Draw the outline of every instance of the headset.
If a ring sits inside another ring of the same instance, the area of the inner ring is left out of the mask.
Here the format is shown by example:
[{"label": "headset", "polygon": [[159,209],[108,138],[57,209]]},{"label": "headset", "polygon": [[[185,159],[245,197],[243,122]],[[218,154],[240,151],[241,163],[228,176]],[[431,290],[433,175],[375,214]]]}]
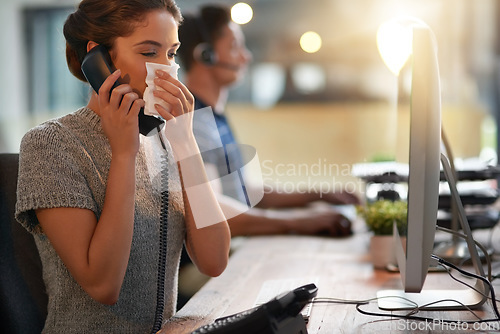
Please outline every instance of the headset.
[{"label": "headset", "polygon": [[217,56],[213,47],[211,41],[210,37],[208,33],[208,28],[205,23],[201,15],[197,15],[195,19],[196,27],[202,39],[202,41],[194,48],[193,53],[194,58],[204,64],[208,66],[214,66],[218,62]]},{"label": "headset", "polygon": [[224,68],[231,71],[237,71],[241,68],[238,64],[234,64],[223,62],[219,60],[211,42],[211,39],[208,33],[208,28],[203,19],[201,15],[195,16],[195,21],[196,27],[202,39],[202,40],[193,50],[193,55],[194,59],[198,61],[207,66],[214,66]]}]

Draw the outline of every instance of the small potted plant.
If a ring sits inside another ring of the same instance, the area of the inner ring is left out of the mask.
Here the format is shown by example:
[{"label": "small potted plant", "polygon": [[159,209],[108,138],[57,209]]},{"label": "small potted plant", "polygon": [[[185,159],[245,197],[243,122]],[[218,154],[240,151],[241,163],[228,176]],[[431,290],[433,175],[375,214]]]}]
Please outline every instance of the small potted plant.
[{"label": "small potted plant", "polygon": [[404,201],[398,201],[380,200],[358,208],[359,215],[364,219],[367,226],[373,233],[370,242],[370,252],[372,259],[375,268],[386,268],[388,264],[395,264],[396,261],[393,246],[393,226],[395,222],[399,232],[403,240],[405,239],[407,226],[407,203]]}]

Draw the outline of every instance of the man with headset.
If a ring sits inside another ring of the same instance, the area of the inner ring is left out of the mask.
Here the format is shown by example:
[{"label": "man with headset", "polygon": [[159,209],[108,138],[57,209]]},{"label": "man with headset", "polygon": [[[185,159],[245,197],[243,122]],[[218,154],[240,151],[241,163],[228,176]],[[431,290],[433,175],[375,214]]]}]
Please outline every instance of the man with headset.
[{"label": "man with headset", "polygon": [[[236,142],[230,125],[224,113],[228,94],[228,88],[242,78],[251,59],[251,54],[245,45],[245,39],[240,26],[232,21],[228,8],[217,5],[207,5],[202,7],[197,15],[184,14],[184,21],[179,30],[179,38],[182,44],[178,52],[185,75],[184,82],[196,98],[195,110],[210,106],[217,125],[217,130],[205,128],[206,120],[195,112],[194,132],[201,151],[205,151],[204,158],[207,173],[212,175],[211,180],[226,174],[229,161],[237,161],[235,165],[241,165],[241,152],[233,146]],[[332,204],[355,204],[359,202],[355,195],[344,192],[321,194],[314,192],[305,193],[301,192],[288,193],[265,190],[263,198],[256,207],[248,209],[245,199],[246,192],[241,183],[222,180],[220,189],[215,190],[222,194],[219,199],[223,211],[232,212],[237,211],[244,212],[228,220],[233,235],[282,234],[286,233],[313,234],[325,233],[334,236],[345,236],[351,233],[349,220],[330,206],[307,206],[312,202],[322,200]],[[216,150],[208,149],[216,141],[234,149]]]},{"label": "man with headset", "polygon": [[[184,14],[184,20],[179,29],[179,38],[182,45],[177,52],[184,72],[183,81],[196,98],[193,130],[202,154],[209,179],[222,181],[215,188],[221,208],[227,216],[232,236],[297,233],[298,234],[326,234],[338,237],[351,235],[351,222],[329,205],[307,205],[320,200],[333,204],[357,204],[357,196],[343,192],[320,194],[314,192],[306,193],[290,193],[265,191],[263,199],[254,207],[250,207],[244,183],[234,178],[226,178],[230,165],[242,166],[242,156],[225,113],[228,89],[245,75],[248,64],[251,60],[251,54],[245,45],[245,40],[241,27],[231,20],[229,8],[218,5],[204,5],[196,15]],[[179,280],[179,307],[206,282],[206,278],[202,277],[187,262],[184,255]],[[211,114],[196,112],[208,106],[212,108]],[[221,142],[225,150],[214,150]],[[215,119],[216,127],[206,125]],[[234,212],[243,212],[235,216]]]}]

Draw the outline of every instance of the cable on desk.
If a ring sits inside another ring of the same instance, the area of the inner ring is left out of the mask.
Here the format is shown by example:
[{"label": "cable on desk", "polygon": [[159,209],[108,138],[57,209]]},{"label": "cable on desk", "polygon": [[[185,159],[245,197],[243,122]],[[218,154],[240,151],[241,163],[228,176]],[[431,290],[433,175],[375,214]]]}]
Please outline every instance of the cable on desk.
[{"label": "cable on desk", "polygon": [[495,232],[495,230],[498,230],[498,226],[500,226],[500,221],[497,221],[497,222],[494,226],[490,228],[489,239],[488,243],[493,250],[493,254],[497,254],[500,253],[500,250],[495,249],[493,241],[493,236]]},{"label": "cable on desk", "polygon": [[[456,270],[462,274],[463,275],[471,277],[480,280],[489,286],[491,297],[491,298],[493,309],[498,320],[500,321],[500,314],[498,308],[496,304],[497,301],[495,295],[495,291],[493,286],[490,281],[483,277],[479,275],[468,272],[458,267],[453,264],[438,257],[439,256],[432,255],[432,259],[433,258],[439,262],[439,263],[452,268]],[[486,296],[484,296],[488,298],[490,297]],[[462,282],[465,284],[467,283]]]},{"label": "cable on desk", "polygon": [[[372,316],[411,320],[419,321],[434,322],[438,321],[444,323],[464,323],[471,324],[485,322],[498,322],[500,319],[483,319],[479,316],[470,308],[459,301],[455,300],[447,299],[445,300],[438,300],[412,309],[406,314],[382,313],[372,312],[361,309],[362,304],[356,305],[356,310],[362,314]],[[418,313],[422,309],[433,305],[442,302],[454,302],[463,307],[471,314],[479,320],[463,321],[459,320],[443,319],[435,319],[430,317],[414,316],[414,314]],[[406,298],[399,296],[386,296],[385,298],[399,298],[409,302],[415,303],[414,302]],[[382,298],[376,298],[377,300]]]},{"label": "cable on desk", "polygon": [[[453,300],[446,300],[447,301],[452,301],[462,306],[469,312],[475,316],[478,320],[474,321],[475,320],[466,321],[446,319],[436,319],[428,317],[417,316],[413,315],[417,313],[422,309],[437,303],[445,301],[445,300],[440,300],[412,309],[409,313],[405,314],[384,313],[372,312],[364,310],[360,307],[367,304],[363,303],[356,304],[356,309],[359,313],[370,316],[385,317],[418,321],[437,322],[450,324],[453,323],[461,323],[472,324],[476,323],[499,322],[500,320],[500,315],[496,303],[497,302],[494,289],[491,283],[486,278],[466,271],[434,255],[431,256],[438,261],[440,265],[446,266],[456,270],[465,276],[473,277],[482,281],[488,285],[490,289],[491,297],[485,296],[492,301],[492,305],[496,318],[494,319],[482,319],[471,309],[459,301]],[[448,271],[451,277],[461,283],[469,287],[470,285],[456,278]],[[398,296],[388,296],[384,298],[400,298],[408,301],[406,298]],[[377,300],[380,298],[374,298]]]},{"label": "cable on desk", "polygon": [[[494,280],[500,278],[500,274],[492,275],[492,263],[491,258],[488,254],[486,247],[477,241],[473,239],[474,243],[481,249],[485,257],[487,264],[488,281],[488,285],[490,285],[490,289],[493,290],[491,283]],[[438,226],[437,225],[436,229],[455,235],[464,239],[467,238],[465,234],[445,228]],[[477,292],[481,294],[481,292],[464,282],[457,279],[447,270],[450,276],[453,279],[469,287]],[[498,227],[500,222],[497,223],[493,228],[490,234],[490,238],[489,243],[496,253],[496,251],[493,246],[492,240],[493,230],[497,225]],[[490,298],[498,302],[500,301],[492,298]],[[450,267],[454,268],[450,264],[449,268]],[[488,296],[485,297],[489,298]]]},{"label": "cable on desk", "polygon": [[[489,300],[492,300],[492,298],[485,294],[474,286],[473,286],[470,284],[460,280],[453,275],[453,274],[448,267],[440,263],[439,263],[446,271],[451,278],[457,282],[475,291]],[[488,284],[490,287],[491,289],[491,286],[492,285]]]},{"label": "cable on desk", "polygon": [[472,311],[468,310],[479,320],[468,320],[468,321],[448,319],[436,319],[429,317],[415,316],[411,314],[402,314],[386,313],[382,313],[372,312],[361,309],[362,304],[356,305],[356,310],[360,313],[364,315],[381,317],[385,317],[397,319],[403,319],[407,320],[420,321],[431,322],[436,323],[436,322],[449,324],[458,323],[474,324],[475,323],[484,323],[499,322],[499,319],[482,319],[476,314]]},{"label": "cable on desk", "polygon": [[[489,234],[489,242],[488,240],[489,246],[493,251],[493,255],[498,255],[500,254],[500,250],[496,248],[495,249],[495,245],[493,241],[494,235],[496,231],[500,230],[499,225],[500,227],[500,221],[498,221],[495,226],[492,227]],[[489,280],[492,282],[497,279],[500,278],[500,273],[496,273],[498,274],[492,274],[492,278]]]},{"label": "cable on desk", "polygon": [[329,297],[315,297],[311,302],[311,304],[323,304],[321,303],[328,304],[341,304],[350,305],[348,304],[358,305],[367,304],[377,299],[378,298],[374,298],[365,300],[354,300],[344,299]]},{"label": "cable on desk", "polygon": [[[492,280],[492,276],[491,275],[492,269],[491,260],[487,250],[483,245],[474,239],[472,239],[476,245],[476,246],[480,248],[484,255],[487,263],[488,280],[490,281]],[[446,228],[438,226],[436,226],[436,229],[445,232],[452,234],[461,238],[465,240],[468,238],[465,234]],[[464,261],[462,262],[464,262],[468,259],[464,259]]]}]

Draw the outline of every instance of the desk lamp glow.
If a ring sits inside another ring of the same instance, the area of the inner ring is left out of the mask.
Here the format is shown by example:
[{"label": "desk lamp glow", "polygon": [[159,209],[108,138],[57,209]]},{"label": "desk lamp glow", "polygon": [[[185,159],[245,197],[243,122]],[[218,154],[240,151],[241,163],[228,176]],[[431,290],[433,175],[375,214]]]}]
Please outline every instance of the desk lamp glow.
[{"label": "desk lamp glow", "polygon": [[388,157],[392,156],[395,159],[397,148],[398,110],[399,106],[400,90],[403,86],[403,77],[400,73],[410,57],[412,50],[412,35],[411,24],[417,22],[412,17],[397,17],[380,25],[376,35],[377,46],[382,59],[389,70],[393,73],[396,80],[396,88],[394,94],[390,100],[393,107],[390,111],[386,120],[385,142],[389,151],[385,153]]},{"label": "desk lamp glow", "polygon": [[384,62],[389,69],[395,76],[399,76],[400,71],[407,61],[412,51],[412,32],[410,22],[417,22],[412,18],[408,18],[402,17],[393,19],[382,24],[377,31],[377,46],[380,54]]},{"label": "desk lamp glow", "polygon": [[[382,290],[377,293],[379,308],[387,310],[414,309],[418,307],[422,309],[462,309],[466,307],[478,307],[487,300],[488,286],[479,280],[474,290],[468,288],[464,290],[428,290],[423,288],[432,255],[438,208],[440,160],[449,184],[452,197],[458,208],[460,224],[467,237],[467,242],[476,274],[484,277],[484,273],[456,187],[455,181],[448,159],[441,152],[441,110],[440,83],[435,38],[430,28],[420,20],[404,18],[398,21],[390,21],[382,27],[380,34],[386,31],[396,36],[408,36],[411,47],[408,54],[407,42],[384,36],[376,37],[383,49],[382,56],[392,57],[397,55],[395,63],[391,63],[393,73],[398,74],[411,53],[412,79],[410,105],[410,131],[407,232],[406,253],[403,249],[396,226],[394,229],[394,244],[404,290]],[[398,45],[403,46],[403,51],[394,52],[395,48],[384,46],[391,40]],[[389,58],[383,58],[386,63],[390,62]]]}]

